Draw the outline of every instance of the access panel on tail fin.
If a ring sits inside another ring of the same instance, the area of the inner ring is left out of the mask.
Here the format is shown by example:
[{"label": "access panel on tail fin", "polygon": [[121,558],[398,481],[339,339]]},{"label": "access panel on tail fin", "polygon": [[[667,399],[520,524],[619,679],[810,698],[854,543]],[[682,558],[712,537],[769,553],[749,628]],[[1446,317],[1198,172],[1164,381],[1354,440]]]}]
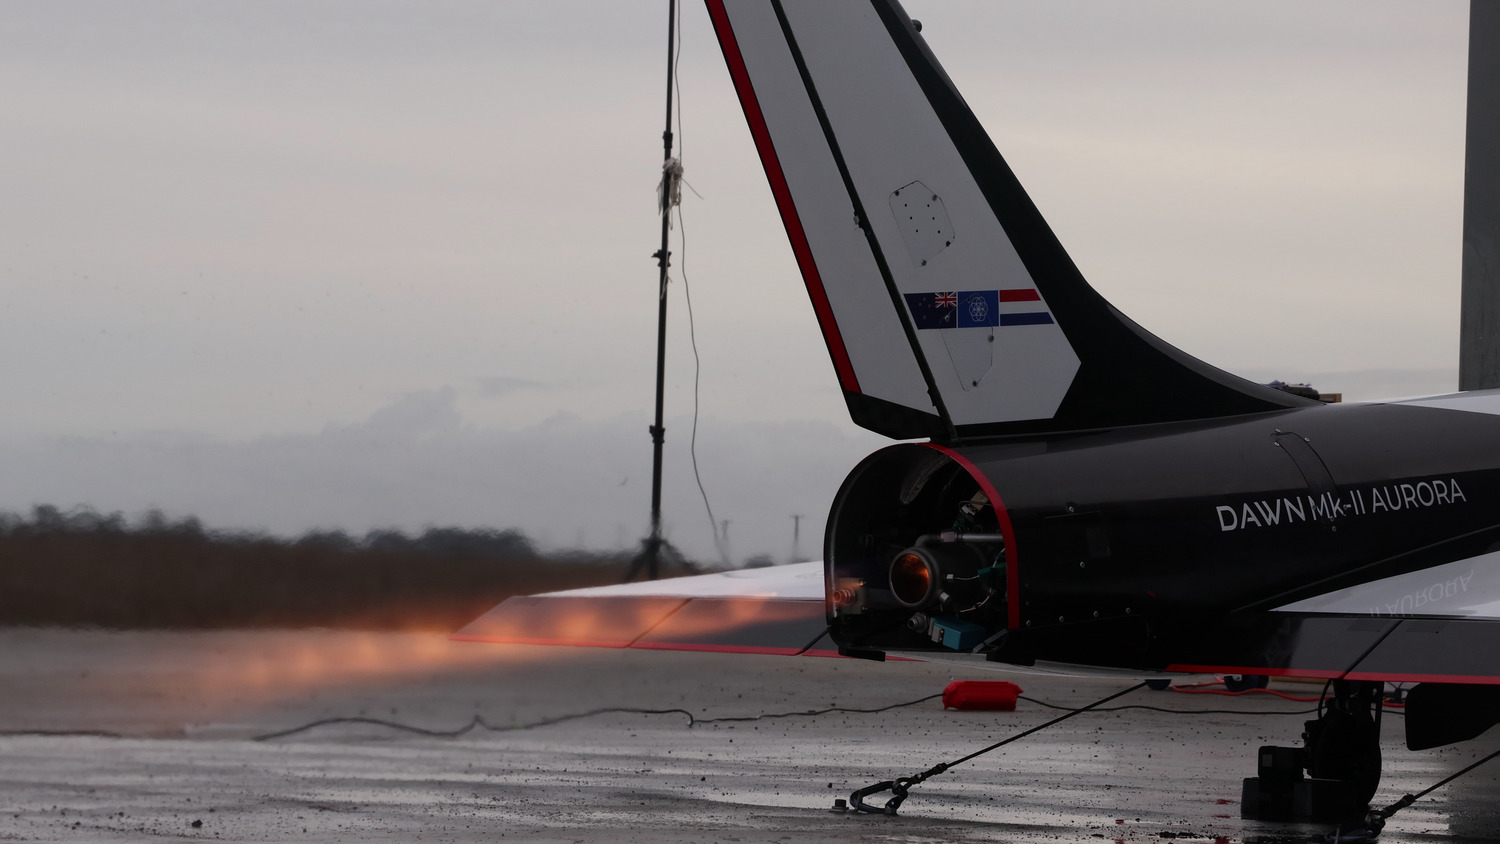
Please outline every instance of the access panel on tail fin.
[{"label": "access panel on tail fin", "polygon": [[854,421],[889,437],[957,440],[1001,434],[1087,429],[1258,412],[1310,403],[1215,369],[1161,342],[1114,309],[1086,283],[900,7],[886,0],[842,0],[791,4],[766,0],[708,0],[708,8]]}]

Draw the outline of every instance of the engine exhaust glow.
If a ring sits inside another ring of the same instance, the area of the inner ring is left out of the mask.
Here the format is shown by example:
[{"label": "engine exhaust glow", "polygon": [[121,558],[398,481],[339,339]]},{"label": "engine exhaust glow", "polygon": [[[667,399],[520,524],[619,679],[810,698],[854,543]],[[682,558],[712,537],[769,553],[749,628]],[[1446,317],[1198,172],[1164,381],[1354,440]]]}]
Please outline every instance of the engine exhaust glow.
[{"label": "engine exhaust glow", "polygon": [[920,608],[930,603],[936,594],[939,577],[936,562],[920,549],[910,549],[897,555],[890,566],[890,581],[892,594],[905,607]]}]

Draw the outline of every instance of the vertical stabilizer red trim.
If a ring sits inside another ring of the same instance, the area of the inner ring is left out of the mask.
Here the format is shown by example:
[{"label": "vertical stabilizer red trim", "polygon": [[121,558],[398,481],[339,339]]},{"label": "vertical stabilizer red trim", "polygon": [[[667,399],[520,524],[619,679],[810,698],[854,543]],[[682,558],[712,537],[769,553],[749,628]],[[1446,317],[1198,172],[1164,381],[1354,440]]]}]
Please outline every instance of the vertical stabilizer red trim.
[{"label": "vertical stabilizer red trim", "polygon": [[1006,547],[1007,626],[1011,629],[1020,628],[1019,572],[1015,533],[1007,510],[993,484],[977,467],[974,463],[954,449],[934,443],[922,443],[927,447],[937,450],[956,462],[975,480],[986,495],[995,511]]},{"label": "vertical stabilizer red trim", "polygon": [[706,0],[707,8],[780,213],[842,388],[848,392],[860,393],[859,386],[794,203],[725,9],[722,0]]}]

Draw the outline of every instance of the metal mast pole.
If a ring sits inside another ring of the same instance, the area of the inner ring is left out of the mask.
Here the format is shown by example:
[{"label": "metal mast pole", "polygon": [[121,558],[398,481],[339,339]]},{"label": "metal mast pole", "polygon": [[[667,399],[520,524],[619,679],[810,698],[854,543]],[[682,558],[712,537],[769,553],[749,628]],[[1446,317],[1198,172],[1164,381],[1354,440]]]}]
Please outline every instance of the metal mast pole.
[{"label": "metal mast pole", "polygon": [[1467,391],[1500,387],[1500,157],[1496,147],[1500,140],[1500,62],[1494,50],[1500,43],[1500,7],[1488,0],[1473,0],[1470,5],[1463,236],[1459,389]]},{"label": "metal mast pole", "polygon": [[664,433],[663,418],[667,315],[667,289],[670,260],[669,243],[672,183],[671,169],[673,144],[672,130],[676,1],[669,0],[665,127],[662,138],[664,151],[661,205],[661,235],[660,248],[655,254],[659,269],[658,337],[657,342],[654,425],[649,429],[653,442],[653,466],[650,525],[650,534],[645,551],[647,575],[650,579],[658,579],[661,542],[661,498]]}]

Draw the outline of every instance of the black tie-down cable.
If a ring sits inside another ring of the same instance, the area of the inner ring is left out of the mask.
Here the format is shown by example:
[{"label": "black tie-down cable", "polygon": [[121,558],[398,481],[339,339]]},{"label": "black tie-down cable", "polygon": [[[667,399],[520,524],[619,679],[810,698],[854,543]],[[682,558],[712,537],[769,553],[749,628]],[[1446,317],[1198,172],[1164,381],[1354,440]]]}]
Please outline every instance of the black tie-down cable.
[{"label": "black tie-down cable", "polygon": [[1373,841],[1383,829],[1387,819],[1431,793],[1464,775],[1500,756],[1500,751],[1496,751],[1471,764],[1422,791],[1415,794],[1406,794],[1398,801],[1382,809],[1370,811],[1358,829],[1348,830],[1341,827],[1324,839],[1331,844],[1352,844]]},{"label": "black tie-down cable", "polygon": [[[901,804],[907,797],[911,788],[937,775],[989,752],[1107,703],[1146,686],[1145,681],[1083,707],[1073,710],[1042,724],[1011,736],[951,762],[940,763],[927,770],[913,776],[880,782],[855,791],[851,794],[850,805],[855,811],[874,814],[896,815]],[[893,795],[882,805],[871,805],[864,802],[864,798],[889,790]]]}]

